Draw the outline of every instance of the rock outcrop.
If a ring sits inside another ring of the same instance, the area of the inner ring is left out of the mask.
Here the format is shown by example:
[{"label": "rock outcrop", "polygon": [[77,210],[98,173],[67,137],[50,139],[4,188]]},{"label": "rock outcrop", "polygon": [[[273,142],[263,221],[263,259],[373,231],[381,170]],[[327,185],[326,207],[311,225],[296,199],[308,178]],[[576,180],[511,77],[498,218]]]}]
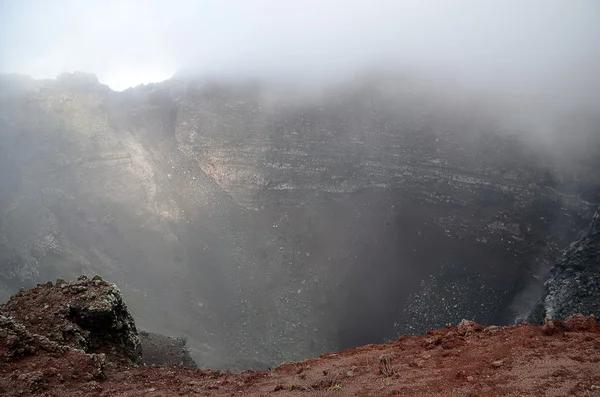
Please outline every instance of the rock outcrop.
[{"label": "rock outcrop", "polygon": [[[29,290],[22,290],[0,307],[0,395],[26,395],[45,393],[52,395],[66,395],[56,390],[56,385],[69,384],[77,386],[84,395],[101,390],[100,382],[107,380],[109,374],[115,376],[140,364],[197,368],[184,346],[182,340],[144,332],[141,344],[132,318],[117,287],[104,281],[98,275],[91,280],[82,275],[77,281],[67,282],[61,279],[43,284]],[[147,347],[146,356],[141,356],[141,345]]]},{"label": "rock outcrop", "polygon": [[0,395],[7,395],[22,396],[35,395],[47,391],[52,383],[61,384],[68,382],[83,384],[87,391],[93,391],[88,388],[107,378],[106,371],[109,366],[115,366],[114,362],[110,363],[105,354],[89,354],[77,349],[55,342],[44,336],[32,332],[14,318],[0,312]]},{"label": "rock outcrop", "polygon": [[590,315],[600,318],[600,212],[596,212],[590,224],[570,246],[566,249],[561,257],[551,269],[545,284],[544,296],[526,316],[526,321],[535,324],[542,324],[546,318],[562,320],[569,316],[579,313]]},{"label": "rock outcrop", "polygon": [[185,346],[186,342],[186,338],[176,338],[142,330],[139,332],[142,349],[142,364],[149,366],[180,366],[193,369],[198,368],[197,364],[194,362]]},{"label": "rock outcrop", "polygon": [[[77,281],[71,282],[57,280],[56,284],[49,282],[28,290],[22,290],[10,298],[8,302],[2,306],[3,321],[18,334],[21,340],[30,340],[34,334],[37,345],[44,340],[47,346],[50,342],[87,353],[104,353],[109,358],[116,361],[127,360],[133,363],[141,363],[141,345],[134,321],[130,314],[118,288],[96,276],[92,280],[82,275]],[[16,321],[23,325],[18,325],[12,321]],[[36,346],[35,342],[29,345]]]}]

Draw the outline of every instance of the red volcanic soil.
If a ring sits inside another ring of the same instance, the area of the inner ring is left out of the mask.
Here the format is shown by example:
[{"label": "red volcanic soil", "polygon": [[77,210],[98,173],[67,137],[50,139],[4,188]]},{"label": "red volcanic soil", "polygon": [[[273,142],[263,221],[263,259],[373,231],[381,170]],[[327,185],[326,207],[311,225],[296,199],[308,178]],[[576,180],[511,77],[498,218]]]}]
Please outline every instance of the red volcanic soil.
[{"label": "red volcanic soil", "polygon": [[[594,318],[577,315],[563,322],[549,321],[542,327],[524,325],[501,327],[485,327],[463,320],[459,326],[429,332],[422,336],[404,336],[389,344],[365,346],[336,353],[327,353],[318,358],[296,363],[286,363],[269,372],[232,373],[207,370],[191,370],[178,367],[135,367],[103,361],[99,354],[86,354],[80,351],[50,352],[40,348],[35,354],[0,364],[0,395],[11,396],[275,396],[514,396],[600,396],[600,330]],[[0,336],[0,354],[7,341]]]}]

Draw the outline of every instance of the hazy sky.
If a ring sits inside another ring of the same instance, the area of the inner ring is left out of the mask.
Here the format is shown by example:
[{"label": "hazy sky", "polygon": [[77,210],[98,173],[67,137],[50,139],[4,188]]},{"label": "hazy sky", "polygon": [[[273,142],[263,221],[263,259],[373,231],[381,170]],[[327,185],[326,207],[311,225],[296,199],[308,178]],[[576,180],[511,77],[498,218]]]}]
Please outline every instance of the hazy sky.
[{"label": "hazy sky", "polygon": [[27,74],[37,78],[54,77],[61,72],[78,70],[95,73],[102,82],[118,89],[167,78],[180,69],[191,69],[197,72],[261,78],[324,80],[341,77],[370,66],[393,68],[406,67],[470,80],[474,82],[517,86],[526,82],[532,86],[575,76],[595,74],[600,65],[600,0],[322,0],[25,0],[0,0],[0,71]]}]

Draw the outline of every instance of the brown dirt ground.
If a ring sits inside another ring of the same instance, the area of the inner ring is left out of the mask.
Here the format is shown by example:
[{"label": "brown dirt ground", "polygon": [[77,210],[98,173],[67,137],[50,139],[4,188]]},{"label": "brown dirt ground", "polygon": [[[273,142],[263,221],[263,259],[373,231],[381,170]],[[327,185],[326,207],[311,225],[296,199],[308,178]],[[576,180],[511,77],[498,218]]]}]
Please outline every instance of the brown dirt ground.
[{"label": "brown dirt ground", "polygon": [[207,370],[191,370],[178,367],[128,367],[107,363],[99,370],[97,356],[70,351],[61,356],[39,353],[8,364],[0,364],[0,395],[11,396],[41,395],[48,396],[304,396],[592,396],[600,396],[600,331],[594,319],[581,316],[563,322],[552,321],[541,327],[523,325],[504,327],[483,327],[465,320],[457,327],[448,327],[419,336],[404,336],[389,344],[365,346],[296,363],[286,363],[269,372],[231,373]]}]

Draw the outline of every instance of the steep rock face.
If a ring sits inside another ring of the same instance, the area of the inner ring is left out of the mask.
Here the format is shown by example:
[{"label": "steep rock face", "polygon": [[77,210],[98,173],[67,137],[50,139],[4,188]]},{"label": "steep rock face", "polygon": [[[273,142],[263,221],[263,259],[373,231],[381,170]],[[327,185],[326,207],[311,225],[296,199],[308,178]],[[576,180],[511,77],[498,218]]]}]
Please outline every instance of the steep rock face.
[{"label": "steep rock face", "polygon": [[[598,200],[597,157],[574,156],[567,169],[542,151],[532,149],[503,120],[505,116],[475,102],[407,86],[368,81],[344,86],[307,98],[274,96],[261,86],[216,84],[178,78],[116,94],[90,76],[75,74],[47,82],[5,75],[0,82],[0,290],[6,297],[16,289],[52,278],[94,273],[119,283],[139,326],[156,332],[189,335],[189,349],[199,364],[221,367],[252,360],[264,364],[299,359],[331,349],[377,341],[401,332],[417,332],[469,317],[483,323],[504,322],[515,317],[510,306],[514,298],[586,224]],[[592,154],[596,141],[586,140]]]},{"label": "steep rock face", "polygon": [[[168,138],[170,104],[160,102],[152,92],[143,92],[140,100],[119,95],[98,84],[81,84],[77,76],[66,76],[56,81],[40,81],[7,78],[1,91],[2,157],[4,162],[2,192],[1,275],[5,296],[22,285],[28,286],[52,277],[74,277],[82,273],[96,273],[119,282],[141,326],[166,333],[186,333],[193,336],[205,360],[219,366],[230,349],[239,355],[246,351],[254,356],[258,345],[264,354],[271,340],[261,341],[265,332],[249,332],[240,321],[251,317],[259,329],[270,329],[264,323],[269,318],[284,318],[270,315],[270,301],[256,301],[245,292],[260,291],[250,280],[262,283],[269,278],[269,262],[259,261],[258,256],[276,259],[277,249],[271,254],[265,254],[263,236],[253,233],[246,219],[227,194],[192,162],[188,161]],[[119,109],[122,97],[126,99],[125,113]],[[247,308],[251,300],[255,309]]]},{"label": "steep rock face", "polygon": [[[511,320],[515,312],[508,310],[519,291],[547,268],[555,256],[584,225],[598,199],[598,181],[590,169],[598,160],[588,156],[566,171],[548,156],[523,143],[527,137],[513,132],[502,119],[507,116],[481,104],[436,95],[411,86],[390,87],[386,82],[357,83],[305,100],[268,101],[255,86],[240,88],[180,82],[176,97],[179,102],[174,131],[178,146],[242,206],[253,210],[249,216],[268,227],[273,226],[286,263],[294,264],[294,276],[301,290],[316,296],[317,309],[333,317],[345,346],[365,343],[378,337],[362,330],[361,324],[375,322],[392,332],[419,332],[467,316],[486,323]],[[314,274],[323,281],[314,292],[305,288],[307,276]],[[384,302],[399,302],[399,310]],[[571,184],[573,174],[579,182]]]},{"label": "steep rock face", "polygon": [[55,286],[51,283],[41,284],[31,290],[23,290],[14,295],[2,308],[3,313],[12,317],[24,325],[26,330],[36,335],[42,336],[53,342],[89,353],[104,353],[117,360],[123,356],[135,364],[141,361],[141,345],[133,319],[117,287],[97,277],[91,280],[82,275],[77,281],[67,283],[59,279]]},{"label": "steep rock face", "polygon": [[536,324],[542,323],[546,317],[561,320],[576,313],[591,314],[600,319],[600,213],[597,212],[590,224],[570,246],[564,252],[562,256],[551,269],[545,284],[545,294],[526,317],[527,321]]}]

